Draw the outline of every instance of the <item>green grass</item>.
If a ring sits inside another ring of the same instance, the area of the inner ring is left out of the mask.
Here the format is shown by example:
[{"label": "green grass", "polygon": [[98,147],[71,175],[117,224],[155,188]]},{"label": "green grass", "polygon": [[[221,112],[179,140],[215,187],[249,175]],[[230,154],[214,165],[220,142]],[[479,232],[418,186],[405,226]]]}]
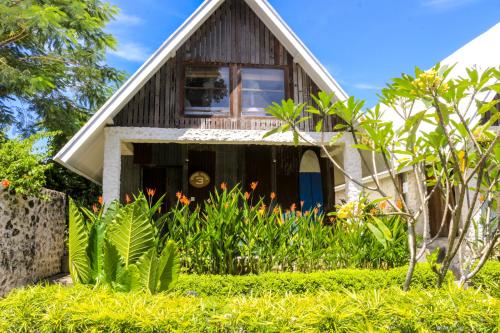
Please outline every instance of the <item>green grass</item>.
[{"label": "green grass", "polygon": [[450,332],[497,332],[500,312],[500,300],[476,290],[458,290],[451,286],[443,290],[416,290],[406,293],[396,287],[378,291],[370,290],[355,292],[319,292],[314,294],[264,295],[257,297],[245,296],[223,297],[219,296],[203,297],[176,296],[172,294],[149,295],[134,293],[116,293],[103,289],[93,290],[87,287],[38,286],[16,291],[0,302],[0,332],[203,332],[356,332],[379,331],[420,332],[440,330]]}]

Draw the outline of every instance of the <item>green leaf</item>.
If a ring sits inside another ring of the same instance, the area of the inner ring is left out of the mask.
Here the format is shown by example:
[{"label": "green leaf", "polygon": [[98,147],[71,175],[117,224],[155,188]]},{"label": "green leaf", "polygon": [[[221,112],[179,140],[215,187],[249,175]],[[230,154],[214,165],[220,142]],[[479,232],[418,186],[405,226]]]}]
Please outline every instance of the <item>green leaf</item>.
[{"label": "green leaf", "polygon": [[137,264],[138,272],[139,270],[140,279],[139,283],[143,289],[148,291],[152,294],[155,294],[157,292],[158,284],[158,264],[159,262],[155,247],[151,249],[141,257]]},{"label": "green leaf", "polygon": [[148,217],[148,212],[142,207],[141,203],[136,201],[132,204],[126,206],[118,211],[112,223],[109,227],[108,234],[108,238],[115,247],[122,258],[126,267],[137,262],[142,255],[148,251],[154,244],[154,229]]},{"label": "green leaf", "polygon": [[69,237],[68,241],[69,255],[69,268],[72,279],[75,284],[80,283],[86,284],[91,282],[92,276],[90,263],[87,254],[87,250],[89,235],[82,215],[75,204],[73,200],[69,197]]},{"label": "green leaf", "polygon": [[377,240],[378,242],[382,244],[384,248],[387,248],[387,242],[382,232],[375,226],[372,223],[368,222],[367,225],[370,230]]},{"label": "green leaf", "polygon": [[159,260],[158,275],[159,285],[157,290],[158,292],[167,291],[171,289],[177,280],[180,270],[180,264],[176,246],[173,241],[168,241],[161,254]]},{"label": "green leaf", "polygon": [[121,258],[115,246],[108,241],[109,240],[104,240],[103,245],[103,281],[108,284],[112,285],[111,284],[117,281],[117,277],[123,269],[123,263]]},{"label": "green leaf", "polygon": [[390,230],[385,224],[383,221],[378,218],[374,217],[373,218],[377,224],[379,230],[382,231],[383,234],[387,242],[388,241],[392,241],[393,239],[392,234]]}]

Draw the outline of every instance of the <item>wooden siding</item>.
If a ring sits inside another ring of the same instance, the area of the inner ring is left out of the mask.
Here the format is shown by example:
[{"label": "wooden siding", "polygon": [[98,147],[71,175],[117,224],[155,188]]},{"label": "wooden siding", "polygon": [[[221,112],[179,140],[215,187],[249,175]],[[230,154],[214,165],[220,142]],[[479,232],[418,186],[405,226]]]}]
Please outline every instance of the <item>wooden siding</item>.
[{"label": "wooden siding", "polygon": [[[289,97],[300,103],[312,104],[311,94],[316,94],[319,90],[317,86],[299,65],[293,62],[293,58],[265,25],[242,0],[227,0],[179,49],[175,57],[167,61],[158,72],[149,79],[140,90],[124,107],[114,119],[114,126],[135,127],[182,128],[264,130],[272,129],[280,125],[279,121],[271,117],[249,118],[235,116],[231,117],[183,117],[181,88],[185,63],[202,63],[277,66],[286,69],[289,82],[286,89]],[[313,131],[318,118],[314,117],[310,121],[301,124],[301,130]],[[334,124],[327,123],[325,128],[332,131]]]}]

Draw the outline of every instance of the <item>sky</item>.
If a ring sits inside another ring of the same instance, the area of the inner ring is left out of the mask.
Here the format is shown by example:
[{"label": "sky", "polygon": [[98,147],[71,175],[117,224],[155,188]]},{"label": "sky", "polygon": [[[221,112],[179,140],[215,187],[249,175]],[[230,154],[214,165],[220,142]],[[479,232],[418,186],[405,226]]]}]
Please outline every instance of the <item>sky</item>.
[{"label": "sky", "polygon": [[[500,21],[500,0],[306,0],[268,0],[278,12],[332,75],[348,94],[367,101],[367,107],[377,103],[377,94],[391,78],[412,72],[415,66],[429,68]],[[131,74],[163,43],[202,2],[201,0],[110,0],[122,10],[115,20],[106,29],[115,35],[119,43],[118,48],[108,53],[108,63]]]}]

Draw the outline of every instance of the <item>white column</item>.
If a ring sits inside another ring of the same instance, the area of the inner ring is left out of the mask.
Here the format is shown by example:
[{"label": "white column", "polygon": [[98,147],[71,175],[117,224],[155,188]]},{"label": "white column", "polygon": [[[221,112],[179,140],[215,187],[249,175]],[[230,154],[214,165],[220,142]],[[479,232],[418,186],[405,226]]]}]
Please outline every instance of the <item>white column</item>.
[{"label": "white column", "polygon": [[[344,149],[344,169],[347,174],[352,178],[359,182],[362,182],[362,165],[361,158],[357,149],[352,147],[352,138],[349,137],[350,133],[344,137],[345,144]],[[353,201],[357,201],[362,191],[362,187],[354,182],[346,176],[345,179],[345,197],[348,202]]]},{"label": "white column", "polygon": [[120,139],[117,133],[112,131],[111,128],[105,128],[104,160],[103,165],[103,197],[105,204],[109,204],[114,201],[120,199],[120,189],[121,167],[121,146]]}]

